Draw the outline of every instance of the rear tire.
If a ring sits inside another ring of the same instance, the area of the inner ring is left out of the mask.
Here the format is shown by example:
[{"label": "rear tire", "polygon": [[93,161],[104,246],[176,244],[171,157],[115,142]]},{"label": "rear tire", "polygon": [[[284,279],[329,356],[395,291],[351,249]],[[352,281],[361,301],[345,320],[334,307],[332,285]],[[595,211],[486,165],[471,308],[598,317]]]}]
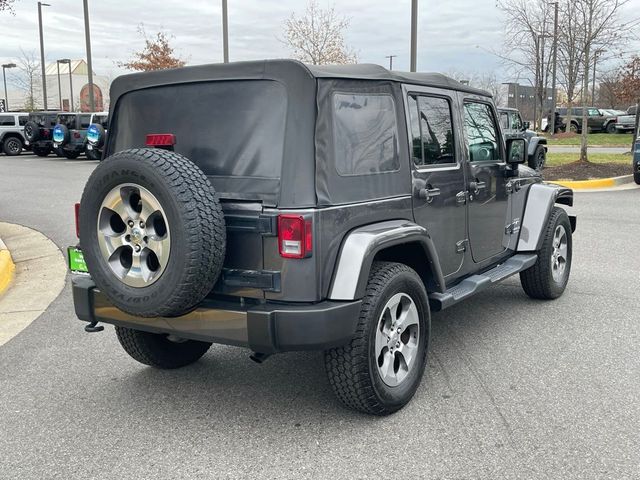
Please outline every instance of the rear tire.
[{"label": "rear tire", "polygon": [[530,268],[520,273],[520,278],[523,289],[528,296],[535,299],[555,299],[561,296],[565,289],[570,275],[572,252],[572,235],[571,226],[568,216],[564,210],[555,206],[552,211],[545,230],[542,246],[538,253],[537,262]]},{"label": "rear tire", "polygon": [[210,348],[211,343],[192,340],[174,341],[170,340],[167,335],[150,333],[117,326],[115,328],[118,340],[125,351],[134,359],[143,364],[162,369],[173,369],[183,367],[193,363],[200,359]]},{"label": "rear tire", "polygon": [[404,407],[411,399],[420,384],[426,364],[428,343],[430,332],[430,315],[427,295],[423,282],[416,272],[404,264],[387,262],[374,262],[369,278],[355,335],[349,344],[325,351],[325,369],[335,394],[345,406],[366,413],[377,415],[388,415]]},{"label": "rear tire", "polygon": [[46,157],[50,154],[51,150],[49,147],[36,147],[34,146],[32,150],[34,154],[40,157]]},{"label": "rear tire", "polygon": [[22,151],[23,147],[23,143],[21,139],[17,137],[12,137],[6,138],[3,143],[3,149],[4,153],[8,156],[15,156],[19,155]]},{"label": "rear tire", "polygon": [[63,150],[64,156],[68,159],[73,160],[78,158],[80,154],[80,151],[74,150],[70,151],[66,150]]},{"label": "rear tire", "polygon": [[88,160],[101,160],[101,153],[97,150],[93,149],[91,150],[85,150],[85,154]]},{"label": "rear tire", "polygon": [[640,164],[635,162],[633,164],[634,173],[633,174],[634,182],[639,185],[640,185],[640,173],[639,168],[640,170]]}]

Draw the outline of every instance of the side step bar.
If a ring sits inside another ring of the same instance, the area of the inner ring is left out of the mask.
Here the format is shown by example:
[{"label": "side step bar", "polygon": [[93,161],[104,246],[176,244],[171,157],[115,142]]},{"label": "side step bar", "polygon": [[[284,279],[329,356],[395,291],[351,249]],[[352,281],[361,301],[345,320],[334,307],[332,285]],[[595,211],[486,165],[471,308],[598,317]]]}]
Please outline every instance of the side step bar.
[{"label": "side step bar", "polygon": [[456,285],[448,289],[443,293],[430,293],[429,298],[430,304],[432,311],[439,311],[449,307],[485,289],[492,285],[501,281],[534,265],[537,259],[537,254],[533,253],[531,254],[517,254],[507,260],[503,263],[481,274],[472,275]]}]

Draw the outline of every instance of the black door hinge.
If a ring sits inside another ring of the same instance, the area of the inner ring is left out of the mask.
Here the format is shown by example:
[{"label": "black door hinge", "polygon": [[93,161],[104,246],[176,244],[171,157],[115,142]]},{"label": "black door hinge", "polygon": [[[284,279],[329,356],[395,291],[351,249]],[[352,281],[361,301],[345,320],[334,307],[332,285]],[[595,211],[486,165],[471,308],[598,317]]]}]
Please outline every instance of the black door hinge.
[{"label": "black door hinge", "polygon": [[468,242],[468,239],[464,239],[457,242],[456,243],[456,252],[458,253],[462,253],[466,251]]}]

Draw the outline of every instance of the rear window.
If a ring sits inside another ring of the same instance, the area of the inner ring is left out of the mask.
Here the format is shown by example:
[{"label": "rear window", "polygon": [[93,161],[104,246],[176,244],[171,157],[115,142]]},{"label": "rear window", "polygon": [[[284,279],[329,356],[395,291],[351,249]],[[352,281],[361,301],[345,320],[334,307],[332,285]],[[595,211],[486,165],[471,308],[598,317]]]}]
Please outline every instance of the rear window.
[{"label": "rear window", "polygon": [[160,86],[130,92],[122,96],[116,106],[110,133],[109,152],[145,146],[145,135],[155,133],[173,133],[176,138],[175,151],[191,159],[208,175],[216,177],[240,177],[256,179],[276,179],[280,178],[283,152],[287,97],[285,88],[278,82],[267,80],[248,80],[244,81],[220,81]]},{"label": "rear window", "polygon": [[398,131],[397,127],[394,101],[392,95],[382,94],[350,94],[336,93],[333,97],[334,121],[334,139],[336,168],[340,175],[364,175],[395,171],[399,169],[398,145]]},{"label": "rear window", "polygon": [[82,129],[86,129],[90,126],[91,115],[80,115],[79,118],[80,127],[78,127]]},{"label": "rear window", "polygon": [[76,122],[77,116],[75,115],[59,115],[57,119],[57,123],[64,125],[69,129],[75,129],[76,127]]}]

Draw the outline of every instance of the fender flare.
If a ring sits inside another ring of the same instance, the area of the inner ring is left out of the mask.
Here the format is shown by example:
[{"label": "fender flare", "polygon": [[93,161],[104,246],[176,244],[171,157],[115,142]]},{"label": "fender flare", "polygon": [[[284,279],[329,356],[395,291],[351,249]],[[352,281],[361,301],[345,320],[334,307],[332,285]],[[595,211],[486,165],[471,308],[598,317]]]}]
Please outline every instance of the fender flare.
[{"label": "fender flare", "polygon": [[438,291],[444,291],[445,284],[437,254],[433,241],[425,228],[407,220],[391,220],[360,227],[348,233],[342,244],[329,292],[329,300],[356,300],[363,297],[371,268],[375,255],[386,248],[409,243],[419,243],[424,250],[435,285]]},{"label": "fender flare", "polygon": [[[523,219],[521,223],[520,234],[517,246],[517,252],[528,252],[540,250],[543,239],[543,233],[553,207],[557,203],[569,206],[573,206],[573,190],[559,185],[543,183],[538,183],[533,185],[529,188]],[[576,223],[576,217],[572,215],[570,218],[572,231],[575,231]]]},{"label": "fender flare", "polygon": [[544,138],[536,136],[529,138],[528,147],[528,155],[529,159],[533,159],[536,149],[538,145],[542,145],[546,146],[548,141]]}]

